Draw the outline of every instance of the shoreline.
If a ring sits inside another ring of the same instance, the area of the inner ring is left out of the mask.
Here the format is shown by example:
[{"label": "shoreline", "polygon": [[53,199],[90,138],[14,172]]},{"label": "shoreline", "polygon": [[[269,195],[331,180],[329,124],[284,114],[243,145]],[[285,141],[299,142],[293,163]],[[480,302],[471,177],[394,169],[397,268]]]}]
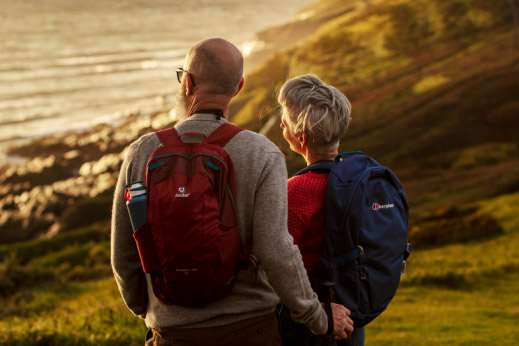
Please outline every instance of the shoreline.
[{"label": "shoreline", "polygon": [[143,116],[137,115],[130,116],[122,125],[117,127],[106,124],[99,124],[88,130],[81,132],[67,132],[57,136],[34,139],[27,144],[10,149],[12,154],[22,157],[23,162],[0,164],[0,209],[2,213],[0,217],[0,244],[10,243],[51,236],[71,227],[62,217],[67,214],[81,212],[76,210],[78,202],[86,200],[98,204],[95,210],[99,211],[100,215],[90,215],[85,222],[105,220],[102,210],[111,210],[113,192],[124,156],[128,145],[144,134],[173,125],[169,112],[157,111]]},{"label": "shoreline", "polygon": [[[60,232],[71,228],[67,215],[82,215],[80,207],[83,203],[94,204],[98,215],[92,215],[84,221],[90,223],[106,219],[101,210],[111,210],[114,189],[127,146],[144,134],[174,125],[175,121],[170,114],[176,94],[166,95],[157,90],[154,109],[141,109],[116,113],[123,116],[110,123],[99,123],[81,130],[72,130],[58,131],[51,135],[39,136],[35,138],[20,139],[18,143],[4,147],[0,155],[0,209],[2,213],[0,217],[0,244],[17,242],[44,237],[50,237]],[[261,50],[256,50],[244,57],[246,66],[251,66],[244,70],[245,77],[277,51],[287,48],[285,39],[276,40],[276,32],[288,31],[293,34],[296,29],[305,25],[306,21],[300,21],[290,18],[288,22],[257,32],[249,41],[263,46]],[[176,79],[172,75],[171,82],[176,84]],[[309,31],[314,27],[310,24]],[[299,34],[298,39],[305,35]]]},{"label": "shoreline", "polygon": [[[177,90],[174,69],[180,65],[191,44],[208,36],[226,37],[244,52],[259,33],[271,27],[291,21],[298,11],[314,0],[304,0],[298,4],[293,0],[280,4],[276,10],[268,4],[276,2],[271,0],[256,4],[235,4],[231,1],[225,0],[218,4],[205,4],[203,10],[214,10],[213,19],[231,15],[226,25],[218,29],[206,27],[195,2],[185,5],[183,16],[172,24],[170,19],[174,14],[175,0],[166,4],[163,10],[150,10],[142,20],[142,29],[134,39],[127,41],[125,35],[134,35],[134,21],[119,11],[117,2],[107,2],[106,6],[92,7],[88,10],[110,16],[114,24],[105,23],[110,27],[117,25],[117,34],[104,36],[93,45],[73,45],[64,40],[77,31],[85,35],[84,39],[88,41],[105,27],[101,25],[80,24],[71,28],[69,33],[66,26],[78,16],[83,16],[82,5],[78,4],[64,7],[57,3],[53,5],[56,11],[49,15],[49,20],[60,20],[47,31],[39,32],[25,31],[32,36],[15,36],[16,30],[22,23],[33,19],[33,13],[26,13],[16,3],[12,4],[12,13],[20,16],[19,20],[6,25],[6,34],[16,38],[12,44],[25,39],[29,42],[21,47],[11,56],[6,53],[5,57],[13,61],[0,62],[0,79],[13,82],[4,86],[0,103],[2,111],[0,162],[7,163],[11,159],[3,155],[5,148],[27,142],[35,138],[61,135],[66,127],[75,132],[82,132],[100,123],[111,123],[116,118],[121,118],[115,125],[123,123],[127,117],[125,113],[136,111],[144,115],[158,110],[164,97],[175,96]],[[198,28],[194,28],[181,37],[175,34],[184,22],[192,24],[201,23]],[[140,4],[125,5],[130,13],[140,14]],[[42,57],[28,65],[25,58],[29,54]],[[55,35],[55,40],[45,44],[48,33]],[[236,12],[230,13],[229,3]],[[154,7],[152,1],[145,6]],[[159,22],[165,25],[162,31]]]}]

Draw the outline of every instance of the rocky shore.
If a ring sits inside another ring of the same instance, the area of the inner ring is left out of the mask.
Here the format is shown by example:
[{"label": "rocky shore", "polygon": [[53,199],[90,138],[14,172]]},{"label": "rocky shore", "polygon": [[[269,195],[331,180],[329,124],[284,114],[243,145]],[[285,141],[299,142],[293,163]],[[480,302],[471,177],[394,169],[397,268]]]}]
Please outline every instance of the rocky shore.
[{"label": "rocky shore", "polygon": [[173,125],[173,120],[165,108],[149,114],[129,114],[126,121],[118,127],[102,124],[80,133],[67,133],[54,137],[44,137],[8,149],[7,154],[21,158],[12,163],[5,163],[0,166],[0,244],[27,240],[39,237],[48,237],[68,229],[82,227],[99,220],[106,220],[110,215],[112,195],[126,147],[141,135],[158,129]]},{"label": "rocky shore", "polygon": [[[168,112],[173,106],[163,101],[157,110],[148,114],[142,114],[138,111],[128,114],[124,123],[118,126],[102,124],[82,132],[71,132],[56,136],[43,137],[7,149],[6,155],[17,159],[7,163],[0,163],[0,244],[23,241],[39,237],[51,237],[59,232],[88,225],[99,220],[107,220],[110,215],[113,191],[124,155],[126,146],[143,134],[175,124]],[[260,65],[270,55],[303,38],[318,27],[325,21],[321,18],[313,19],[299,18],[288,23],[270,28],[256,34],[251,43],[256,46],[245,58],[246,73]]]}]

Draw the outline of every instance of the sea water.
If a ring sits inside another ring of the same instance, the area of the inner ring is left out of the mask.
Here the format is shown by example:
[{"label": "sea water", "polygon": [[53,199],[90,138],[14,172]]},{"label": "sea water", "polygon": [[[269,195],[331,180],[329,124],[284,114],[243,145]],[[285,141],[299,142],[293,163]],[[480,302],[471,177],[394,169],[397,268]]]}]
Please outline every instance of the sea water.
[{"label": "sea water", "polygon": [[115,123],[131,113],[145,113],[154,109],[168,97],[174,98],[178,87],[174,69],[181,66],[188,49],[197,41],[209,37],[223,37],[236,44],[246,54],[255,32],[292,20],[298,11],[312,0],[133,0],[129,1],[113,0],[0,0],[1,15],[0,28],[0,160],[7,146],[20,140],[87,128],[102,122]]}]

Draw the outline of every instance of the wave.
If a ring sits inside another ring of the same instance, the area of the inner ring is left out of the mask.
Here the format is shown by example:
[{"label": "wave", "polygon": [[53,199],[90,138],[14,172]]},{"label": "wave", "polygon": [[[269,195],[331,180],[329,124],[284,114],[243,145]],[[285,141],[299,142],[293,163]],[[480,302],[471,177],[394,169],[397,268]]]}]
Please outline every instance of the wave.
[{"label": "wave", "polygon": [[[7,15],[0,23],[3,41],[0,57],[0,140],[5,150],[5,142],[15,139],[74,129],[106,119],[115,119],[117,111],[124,115],[127,110],[140,110],[145,114],[147,107],[158,106],[157,95],[175,95],[178,89],[174,69],[182,65],[185,55],[194,42],[209,36],[224,37],[239,45],[249,39],[254,32],[286,20],[287,15],[312,0],[291,0],[280,3],[276,0],[253,2],[231,0],[211,1],[152,0],[144,2],[124,2],[109,0],[94,3],[78,2],[71,4],[59,1],[0,1]],[[214,22],[225,22],[216,28]],[[256,41],[254,49],[259,48]]]},{"label": "wave", "polygon": [[36,114],[30,115],[26,117],[21,118],[9,119],[5,121],[0,121],[0,126],[12,125],[25,124],[32,121],[44,120],[47,119],[54,118],[60,114],[58,113],[51,113],[49,114]]},{"label": "wave", "polygon": [[149,51],[139,53],[130,54],[126,53],[119,54],[115,53],[99,55],[88,55],[67,57],[58,59],[55,61],[56,66],[83,66],[88,65],[111,64],[116,64],[126,62],[132,62],[146,60],[160,61],[161,60],[178,60],[183,58],[185,51],[173,50],[169,51],[154,52],[152,55]]},{"label": "wave", "polygon": [[0,84],[27,81],[62,80],[77,77],[110,73],[123,73],[134,72],[144,70],[172,70],[182,64],[184,55],[178,53],[174,54],[163,52],[153,55],[147,54],[140,56],[113,55],[83,56],[63,58],[53,62],[36,63],[31,66],[26,65],[22,66],[2,66],[0,63]]},{"label": "wave", "polygon": [[[0,105],[4,102],[9,101],[35,98],[44,96],[51,97],[82,92],[95,93],[101,93],[99,96],[107,97],[105,91],[108,90],[113,92],[118,91],[122,97],[126,93],[131,93],[152,85],[159,92],[160,88],[160,84],[169,85],[174,85],[173,83],[176,79],[173,69],[168,69],[169,73],[163,75],[159,78],[150,79],[148,75],[141,69],[139,70],[132,70],[114,71],[107,75],[105,79],[100,79],[93,75],[91,80],[83,79],[79,80],[72,78],[66,78],[71,81],[67,83],[62,83],[60,79],[48,78],[54,83],[50,84],[35,84],[28,80],[26,84],[19,83],[19,85],[10,89],[6,88],[0,89]],[[130,71],[143,73],[131,74]],[[92,74],[83,74],[84,77]]]}]

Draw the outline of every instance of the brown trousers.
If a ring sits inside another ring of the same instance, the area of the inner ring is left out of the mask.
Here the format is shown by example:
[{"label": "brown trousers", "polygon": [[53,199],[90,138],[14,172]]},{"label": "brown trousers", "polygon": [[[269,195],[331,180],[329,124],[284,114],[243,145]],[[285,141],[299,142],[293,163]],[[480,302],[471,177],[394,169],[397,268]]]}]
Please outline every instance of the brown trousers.
[{"label": "brown trousers", "polygon": [[230,345],[243,346],[281,346],[281,338],[278,329],[278,324],[275,312],[261,316],[252,318],[221,326],[201,328],[168,328],[152,329],[153,335],[146,341],[145,346],[174,346],[178,345],[203,346],[226,346]]}]

